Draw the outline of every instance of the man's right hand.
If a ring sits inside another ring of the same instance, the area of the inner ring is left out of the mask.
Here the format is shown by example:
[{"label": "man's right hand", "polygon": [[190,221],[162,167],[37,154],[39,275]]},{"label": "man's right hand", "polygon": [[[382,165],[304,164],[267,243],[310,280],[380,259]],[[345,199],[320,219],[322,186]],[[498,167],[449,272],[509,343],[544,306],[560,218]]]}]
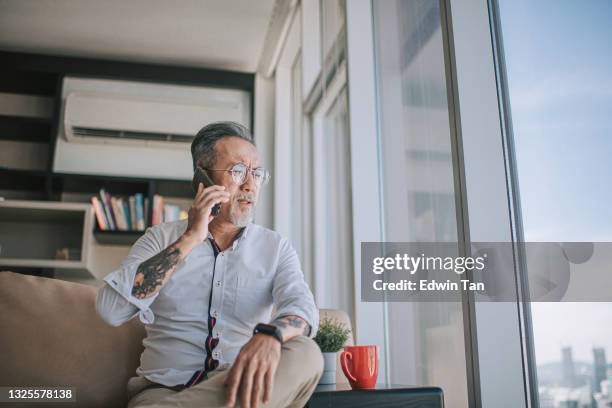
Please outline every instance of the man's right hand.
[{"label": "man's right hand", "polygon": [[225,186],[215,185],[204,188],[203,184],[199,183],[197,192],[192,205],[188,212],[188,225],[185,234],[200,242],[204,241],[208,236],[208,228],[209,224],[214,218],[211,214],[213,206],[219,203],[224,203],[229,201],[229,193],[225,190]]},{"label": "man's right hand", "polygon": [[218,203],[228,202],[230,194],[225,191],[225,187],[217,185],[205,188],[200,182],[196,196],[188,214],[188,226],[185,232],[178,240],[156,255],[141,263],[136,272],[132,291],[132,295],[139,299],[144,299],[152,296],[159,292],[175,271],[177,264],[197,245],[207,238],[209,222],[213,219],[211,212],[213,206]]}]

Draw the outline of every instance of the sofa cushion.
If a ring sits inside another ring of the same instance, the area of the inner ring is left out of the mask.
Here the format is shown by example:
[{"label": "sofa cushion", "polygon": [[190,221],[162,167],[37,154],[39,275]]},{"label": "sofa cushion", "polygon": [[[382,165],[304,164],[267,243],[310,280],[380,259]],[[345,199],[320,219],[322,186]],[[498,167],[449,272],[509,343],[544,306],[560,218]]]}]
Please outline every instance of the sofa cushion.
[{"label": "sofa cushion", "polygon": [[126,403],[125,387],[129,377],[133,376],[138,365],[145,333],[143,326],[137,318],[117,328],[109,326],[98,317],[95,310],[96,288],[85,285],[60,280],[24,275],[5,271],[0,273],[0,384],[4,386],[73,386],[76,391],[76,403],[66,404],[71,407],[124,407]]}]

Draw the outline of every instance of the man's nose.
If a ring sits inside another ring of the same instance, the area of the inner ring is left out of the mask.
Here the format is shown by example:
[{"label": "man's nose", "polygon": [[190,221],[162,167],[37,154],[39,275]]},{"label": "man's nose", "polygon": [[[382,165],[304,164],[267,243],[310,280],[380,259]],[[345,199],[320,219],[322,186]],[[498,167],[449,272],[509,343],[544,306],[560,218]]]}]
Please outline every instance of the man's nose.
[{"label": "man's nose", "polygon": [[253,174],[251,171],[247,171],[246,177],[244,182],[241,186],[241,190],[249,191],[255,191],[256,187],[256,186]]}]

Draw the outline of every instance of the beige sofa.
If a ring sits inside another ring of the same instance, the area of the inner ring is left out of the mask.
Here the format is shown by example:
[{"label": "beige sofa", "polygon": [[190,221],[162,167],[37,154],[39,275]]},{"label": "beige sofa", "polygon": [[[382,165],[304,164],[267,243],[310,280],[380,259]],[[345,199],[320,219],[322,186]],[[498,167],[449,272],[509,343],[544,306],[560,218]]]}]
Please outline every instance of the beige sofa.
[{"label": "beige sofa", "polygon": [[[85,285],[60,280],[25,275],[6,271],[0,273],[0,386],[73,386],[76,390],[76,403],[66,403],[71,408],[82,407],[126,407],[125,386],[129,377],[134,375],[139,362],[145,330],[139,319],[133,319],[120,327],[114,328],[104,323],[95,312],[96,288]],[[321,317],[330,316],[343,322],[350,328],[348,316],[343,312],[321,309]],[[338,370],[338,381],[346,382],[340,370]],[[59,405],[46,403],[44,405],[57,406]]]}]

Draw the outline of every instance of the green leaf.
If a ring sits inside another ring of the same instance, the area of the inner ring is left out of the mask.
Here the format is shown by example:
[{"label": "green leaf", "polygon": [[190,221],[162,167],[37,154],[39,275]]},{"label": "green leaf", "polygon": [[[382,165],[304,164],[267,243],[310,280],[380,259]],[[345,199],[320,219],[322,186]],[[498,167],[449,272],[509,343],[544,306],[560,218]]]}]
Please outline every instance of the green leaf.
[{"label": "green leaf", "polygon": [[322,352],[337,352],[342,349],[348,339],[351,331],[341,323],[334,319],[328,318],[324,318],[320,323],[316,336],[314,337],[314,341],[318,344]]}]

